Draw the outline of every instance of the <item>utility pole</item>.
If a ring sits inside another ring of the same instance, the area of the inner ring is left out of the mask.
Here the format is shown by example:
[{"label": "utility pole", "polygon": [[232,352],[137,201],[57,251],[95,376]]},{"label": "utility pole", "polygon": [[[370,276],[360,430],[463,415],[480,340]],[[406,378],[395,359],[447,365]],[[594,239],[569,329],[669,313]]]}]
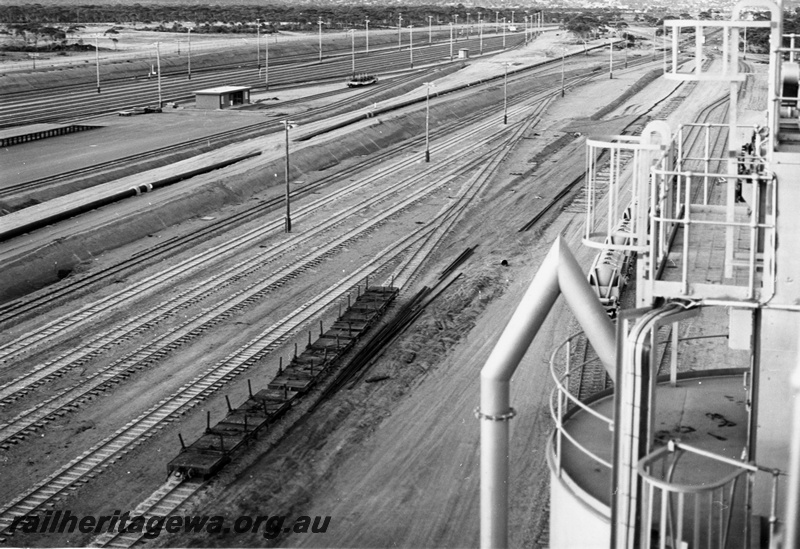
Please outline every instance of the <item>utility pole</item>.
[{"label": "utility pole", "polygon": [[609,38],[610,44],[610,55],[609,74],[609,78],[613,80],[613,38],[611,37]]},{"label": "utility pole", "polygon": [[285,208],[285,233],[291,233],[290,199],[290,184],[289,186],[290,176],[289,149],[289,129],[295,127],[295,123],[287,119],[282,121],[285,128]]},{"label": "utility pole", "polygon": [[565,94],[564,86],[565,74],[565,69],[564,65],[565,61],[565,48],[562,47],[561,66],[561,97],[563,98]]},{"label": "utility pole", "polygon": [[506,48],[506,19],[504,16],[503,21],[502,29],[503,31],[503,38],[502,45],[504,51]]},{"label": "utility pole", "polygon": [[435,86],[435,84],[427,82],[423,84],[426,86],[426,106],[425,139],[425,162],[430,162],[429,132],[429,110],[430,88]]},{"label": "utility pole", "polygon": [[[95,39],[96,61],[96,70],[97,90],[97,94],[101,93],[100,77],[99,64],[99,51],[98,38],[95,34]],[[34,52],[34,69],[35,67],[35,57],[38,52]]]},{"label": "utility pole", "polygon": [[481,17],[479,14],[479,51],[482,56],[483,54],[483,22]]},{"label": "utility pole", "polygon": [[453,23],[449,21],[450,33],[450,61],[453,61]]},{"label": "utility pole", "polygon": [[432,45],[432,19],[433,17],[429,15],[428,17],[429,21],[429,46]]},{"label": "utility pole", "polygon": [[257,19],[257,38],[256,42],[257,46],[257,69],[259,76],[260,74],[260,19]]},{"label": "utility pole", "polygon": [[369,18],[366,18],[365,22],[366,26],[366,32],[365,37],[366,41],[365,54],[369,56]]},{"label": "utility pole", "polygon": [[351,36],[352,46],[351,50],[352,60],[352,73],[354,77],[355,75],[355,43],[354,39],[355,35],[355,30],[350,28],[349,32]]},{"label": "utility pole", "polygon": [[321,63],[323,59],[322,38],[322,26],[323,22],[321,18],[321,16],[318,20],[318,31],[319,53],[319,62]]},{"label": "utility pole", "polygon": [[188,63],[187,68],[188,76],[188,80],[191,80],[191,33],[192,29],[190,27],[188,30]]},{"label": "utility pole", "polygon": [[269,66],[269,35],[265,42],[265,90],[269,90],[269,80],[268,76]]},{"label": "utility pole", "polygon": [[413,25],[408,25],[409,31],[409,44],[410,64],[410,68],[414,69],[412,68],[414,67],[413,58]]},{"label": "utility pole", "polygon": [[402,39],[401,35],[402,27],[402,13],[398,14],[398,50],[401,51],[402,47]]},{"label": "utility pole", "polygon": [[158,104],[159,108],[163,106],[162,99],[161,77],[160,62],[160,42],[156,42],[157,64],[157,71],[158,93]]},{"label": "utility pole", "polygon": [[628,36],[627,32],[623,32],[624,48],[624,68],[627,69],[628,67],[627,50]]},{"label": "utility pole", "polygon": [[504,67],[504,107],[503,124],[506,125],[508,121],[507,110],[508,103],[507,98],[507,83],[508,69],[509,63],[503,63]]}]

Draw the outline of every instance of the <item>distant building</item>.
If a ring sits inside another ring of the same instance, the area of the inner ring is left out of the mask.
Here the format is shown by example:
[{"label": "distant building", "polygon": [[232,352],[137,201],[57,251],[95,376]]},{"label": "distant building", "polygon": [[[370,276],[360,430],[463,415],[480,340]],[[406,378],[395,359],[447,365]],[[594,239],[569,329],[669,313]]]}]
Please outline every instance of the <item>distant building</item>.
[{"label": "distant building", "polygon": [[218,87],[195,91],[196,107],[200,109],[223,109],[238,105],[246,104],[250,104],[250,86],[221,86]]}]

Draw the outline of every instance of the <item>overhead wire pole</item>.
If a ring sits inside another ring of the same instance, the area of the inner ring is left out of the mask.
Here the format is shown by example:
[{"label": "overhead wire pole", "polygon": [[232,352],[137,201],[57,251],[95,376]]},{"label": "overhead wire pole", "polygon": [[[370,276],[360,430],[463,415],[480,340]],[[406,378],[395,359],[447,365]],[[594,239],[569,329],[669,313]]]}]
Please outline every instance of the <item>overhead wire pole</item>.
[{"label": "overhead wire pole", "polygon": [[366,18],[365,23],[366,28],[365,41],[365,55],[369,55],[369,18]]},{"label": "overhead wire pole", "polygon": [[433,45],[432,44],[432,19],[433,17],[429,15],[428,17],[429,23],[429,46]]},{"label": "overhead wire pole", "polygon": [[435,84],[427,82],[423,84],[426,86],[426,107],[425,130],[425,162],[430,162],[429,130],[429,110],[430,88],[435,86]]},{"label": "overhead wire pole", "polygon": [[290,174],[289,151],[289,129],[297,126],[294,122],[287,119],[282,121],[285,127],[285,233],[291,233],[290,198]]},{"label": "overhead wire pole", "polygon": [[191,33],[192,29],[190,28],[186,30],[188,30],[188,64],[187,66],[188,80],[191,80]]},{"label": "overhead wire pole", "polygon": [[449,22],[450,32],[450,61],[453,61],[453,21]]},{"label": "overhead wire pole", "polygon": [[609,74],[609,78],[613,80],[613,38],[609,37],[610,47],[610,55]]},{"label": "overhead wire pole", "polygon": [[402,47],[402,13],[398,14],[398,50],[401,51]]},{"label": "overhead wire pole", "polygon": [[623,32],[624,48],[624,68],[626,69],[628,68],[627,47],[628,40],[628,36],[627,32]]},{"label": "overhead wire pole", "polygon": [[502,45],[504,51],[506,48],[506,19],[504,16],[503,21],[502,29],[503,31],[503,38]]},{"label": "overhead wire pole", "polygon": [[508,117],[507,110],[508,112],[507,89],[507,83],[508,69],[509,63],[503,63],[504,69],[504,105],[503,124],[507,125],[508,121]]},{"label": "overhead wire pole", "polygon": [[566,48],[562,47],[561,66],[561,97],[563,98],[565,95],[564,83],[565,79],[565,65],[564,67],[565,59],[565,49]]},{"label": "overhead wire pole", "polygon": [[265,90],[269,90],[269,80],[268,76],[269,66],[269,36],[266,37],[265,44]]},{"label": "overhead wire pole", "polygon": [[410,64],[410,68],[414,69],[413,54],[413,25],[408,25],[409,31],[409,44]]},{"label": "overhead wire pole", "polygon": [[[101,93],[100,77],[99,64],[99,50],[98,37],[99,36],[95,35],[95,40],[96,62],[96,76],[97,94]],[[35,65],[35,60],[34,63]]]},{"label": "overhead wire pole", "polygon": [[349,32],[351,36],[352,48],[351,47],[352,67],[352,73],[354,77],[356,72],[355,69],[355,30],[350,28]]},{"label": "overhead wire pole", "polygon": [[479,31],[480,35],[479,42],[479,51],[482,56],[483,52],[483,22],[480,16],[479,17]]},{"label": "overhead wire pole", "polygon": [[257,48],[257,70],[260,77],[260,23],[260,19],[257,19],[257,38],[256,42]]},{"label": "overhead wire pole", "polygon": [[161,75],[160,64],[160,42],[156,42],[157,69],[157,74],[158,96],[158,106],[161,107],[163,106],[162,101]]},{"label": "overhead wire pole", "polygon": [[499,32],[499,11],[496,11],[496,17],[495,34],[498,34]]},{"label": "overhead wire pole", "polygon": [[322,28],[323,22],[321,18],[321,16],[318,20],[318,32],[319,54],[319,62],[321,63],[323,59],[322,38]]}]

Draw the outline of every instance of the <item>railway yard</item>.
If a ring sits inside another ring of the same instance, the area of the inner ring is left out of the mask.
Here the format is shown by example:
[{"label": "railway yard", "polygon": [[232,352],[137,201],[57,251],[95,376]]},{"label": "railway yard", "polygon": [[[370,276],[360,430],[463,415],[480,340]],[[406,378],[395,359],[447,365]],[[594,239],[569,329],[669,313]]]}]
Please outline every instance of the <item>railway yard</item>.
[{"label": "railway yard", "polygon": [[[615,51],[611,79],[607,44],[568,44],[559,32],[549,31],[529,41],[519,32],[481,56],[449,62],[446,41],[415,54],[415,68],[381,73],[409,51],[375,52],[362,70],[380,75],[379,83],[351,90],[330,75],[300,87],[277,71],[270,89],[254,88],[250,107],[203,113],[185,94],[214,81],[175,84],[163,98],[177,106],[143,116],[119,117],[115,104],[132,103],[138,89],[124,83],[89,115],[67,114],[62,122],[91,124],[95,129],[5,147],[0,190],[3,278],[0,313],[0,537],[10,546],[183,546],[460,547],[476,545],[478,537],[478,391],[480,367],[554,238],[563,234],[587,272],[593,257],[581,247],[585,136],[636,133],[651,119],[715,121],[725,112],[724,87],[716,83],[682,84],[661,78],[662,58],[646,45],[630,52]],[[512,546],[547,546],[547,478],[543,444],[552,427],[547,406],[552,383],[546,363],[552,349],[576,323],[565,306],[551,314],[515,379],[512,396],[540,412],[520,415],[511,426],[514,474],[535,480],[511,489]],[[227,517],[267,515],[332,517],[325,533],[166,533],[156,536],[9,532],[13,518],[61,510],[80,516],[127,512],[149,516],[171,513]],[[133,194],[18,234],[13,228],[57,207],[134,188]],[[59,106],[49,103],[25,123],[54,123]],[[289,144],[290,233],[286,227],[285,142]],[[4,132],[26,111],[23,99],[8,109]],[[761,91],[748,80],[742,106]],[[200,164],[218,167],[181,179]],[[90,105],[91,86],[74,101]],[[697,136],[688,135],[686,147],[703,146]],[[325,66],[351,63],[348,55]],[[298,124],[285,133],[282,119]],[[43,90],[51,99],[64,92]]]}]

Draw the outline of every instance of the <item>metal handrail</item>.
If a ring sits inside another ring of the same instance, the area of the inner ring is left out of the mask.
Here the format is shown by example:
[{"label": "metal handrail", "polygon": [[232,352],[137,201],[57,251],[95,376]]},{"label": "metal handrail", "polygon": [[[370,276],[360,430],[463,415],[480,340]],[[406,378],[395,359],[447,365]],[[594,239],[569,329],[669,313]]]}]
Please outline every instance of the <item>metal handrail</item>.
[{"label": "metal handrail", "polygon": [[[652,525],[654,519],[653,515],[654,487],[661,490],[660,506],[661,547],[669,537],[674,545],[676,537],[679,541],[684,535],[684,524],[685,496],[693,496],[694,512],[694,524],[691,530],[694,537],[694,546],[700,546],[701,519],[705,518],[709,524],[706,530],[706,546],[712,546],[712,522],[714,511],[709,502],[701,513],[702,502],[701,495],[708,494],[710,503],[715,492],[719,491],[723,499],[719,516],[717,535],[718,541],[717,546],[721,549],[727,547],[732,520],[737,485],[740,477],[747,474],[751,479],[758,471],[770,473],[772,477],[772,504],[770,520],[770,539],[776,535],[777,513],[778,478],[787,474],[783,471],[733,459],[674,440],[670,440],[667,445],[652,452],[637,463],[637,472],[651,491],[648,499],[649,507],[646,511],[646,521]],[[712,481],[703,480],[701,485],[672,482],[673,467],[664,480],[650,474],[655,462],[665,459],[668,454],[676,456],[673,466],[682,453],[689,453],[733,467],[734,471],[722,477]],[[672,496],[677,496],[678,509],[674,517],[671,500]],[[650,547],[650,540],[648,536],[643,544],[645,548]],[[727,505],[724,501],[726,487],[729,491]],[[740,508],[746,511],[749,506],[746,500]],[[663,532],[668,526],[670,535],[666,537]],[[677,526],[673,523],[677,519]]]},{"label": "metal handrail", "polygon": [[[555,424],[555,450],[558,475],[561,475],[562,442],[564,437],[568,440],[582,453],[595,462],[602,465],[610,470],[613,466],[610,462],[593,453],[581,443],[564,428],[563,420],[568,412],[570,403],[605,423],[612,429],[613,425],[613,420],[604,416],[582,402],[569,391],[569,379],[572,373],[595,359],[583,362],[573,367],[570,366],[571,343],[576,338],[583,335],[583,332],[578,332],[569,337],[557,346],[551,354],[550,363],[550,369],[555,385],[551,392],[549,405],[551,416]],[[557,354],[566,347],[566,365],[562,374],[556,373]]]}]

